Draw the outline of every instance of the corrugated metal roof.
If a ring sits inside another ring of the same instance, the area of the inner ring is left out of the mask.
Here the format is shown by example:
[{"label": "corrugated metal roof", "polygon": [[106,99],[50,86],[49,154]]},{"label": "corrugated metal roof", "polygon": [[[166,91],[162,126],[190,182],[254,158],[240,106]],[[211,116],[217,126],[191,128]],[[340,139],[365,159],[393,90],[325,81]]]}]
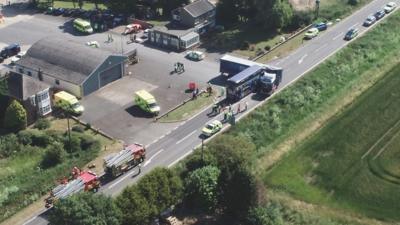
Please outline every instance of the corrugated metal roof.
[{"label": "corrugated metal roof", "polygon": [[199,36],[199,34],[195,32],[190,32],[190,33],[183,36],[181,38],[182,41],[188,41],[194,38]]},{"label": "corrugated metal roof", "polygon": [[212,3],[207,0],[198,0],[182,8],[186,11],[191,15],[194,17],[197,17],[202,15],[214,9],[215,7]]}]

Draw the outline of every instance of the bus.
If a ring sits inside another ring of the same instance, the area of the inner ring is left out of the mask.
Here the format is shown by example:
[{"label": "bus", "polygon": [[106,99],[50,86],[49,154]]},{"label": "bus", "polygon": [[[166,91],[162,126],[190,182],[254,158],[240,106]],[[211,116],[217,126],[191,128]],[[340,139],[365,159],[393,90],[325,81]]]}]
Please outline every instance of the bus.
[{"label": "bus", "polygon": [[93,28],[91,26],[90,22],[87,21],[79,18],[73,21],[73,27],[80,32],[84,33],[88,33],[89,34],[93,33]]},{"label": "bus", "polygon": [[269,67],[257,65],[253,65],[237,74],[227,80],[227,100],[232,101],[237,101],[241,99],[249,94],[253,92],[258,92],[264,94],[269,94],[273,93],[278,86],[281,81],[282,77],[282,68]]}]

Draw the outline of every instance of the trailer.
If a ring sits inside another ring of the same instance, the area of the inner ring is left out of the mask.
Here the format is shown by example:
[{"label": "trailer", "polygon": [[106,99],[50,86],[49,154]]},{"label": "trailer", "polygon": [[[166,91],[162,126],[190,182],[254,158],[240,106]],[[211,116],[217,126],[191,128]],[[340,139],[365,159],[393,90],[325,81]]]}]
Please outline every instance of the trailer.
[{"label": "trailer", "polygon": [[69,180],[65,179],[57,186],[51,190],[49,197],[45,199],[45,207],[50,208],[57,200],[65,198],[77,193],[85,191],[86,192],[90,191],[97,192],[100,186],[100,182],[98,176],[94,173],[90,171],[81,171],[75,167],[72,173],[72,176]]},{"label": "trailer", "polygon": [[266,65],[252,61],[245,59],[233,56],[226,54],[220,60],[220,73],[229,77],[235,75],[244,70],[254,65],[257,65],[262,67]]},{"label": "trailer", "polygon": [[146,151],[143,145],[135,143],[126,147],[118,153],[112,154],[104,158],[104,171],[106,176],[113,178],[117,177],[121,175],[132,168],[137,166],[145,160],[145,155]]}]

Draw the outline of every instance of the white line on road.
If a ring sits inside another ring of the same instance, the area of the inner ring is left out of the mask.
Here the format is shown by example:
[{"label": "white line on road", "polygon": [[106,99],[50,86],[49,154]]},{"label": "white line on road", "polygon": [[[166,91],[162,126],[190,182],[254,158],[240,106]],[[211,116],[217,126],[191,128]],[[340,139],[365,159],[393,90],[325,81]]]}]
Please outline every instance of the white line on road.
[{"label": "white line on road", "polygon": [[157,152],[151,157],[147,160],[146,161],[143,166],[144,167],[145,167],[151,162],[154,157],[155,157],[163,151],[165,150],[163,149],[162,149]]},{"label": "white line on road", "polygon": [[344,32],[341,32],[341,33],[334,37],[332,40],[335,40],[340,37],[343,36]]},{"label": "white line on road", "polygon": [[350,29],[353,28],[359,24],[358,22],[356,23],[350,27]]},{"label": "white line on road", "polygon": [[172,167],[172,166],[187,156],[193,152],[193,149],[192,149],[186,153],[170,164],[169,163],[168,168]]},{"label": "white line on road", "polygon": [[302,56],[298,62],[298,64],[301,64],[303,61],[307,56],[307,54],[306,54]]},{"label": "white line on road", "polygon": [[180,143],[192,135],[197,131],[195,130],[180,140],[175,143],[178,144]]},{"label": "white line on road", "polygon": [[314,51],[316,52],[320,51],[320,50],[328,45],[329,44],[325,44],[321,46]]},{"label": "white line on road", "polygon": [[37,218],[37,216],[36,216],[32,217],[32,218],[28,220],[24,223],[21,225],[27,225],[28,224]]}]

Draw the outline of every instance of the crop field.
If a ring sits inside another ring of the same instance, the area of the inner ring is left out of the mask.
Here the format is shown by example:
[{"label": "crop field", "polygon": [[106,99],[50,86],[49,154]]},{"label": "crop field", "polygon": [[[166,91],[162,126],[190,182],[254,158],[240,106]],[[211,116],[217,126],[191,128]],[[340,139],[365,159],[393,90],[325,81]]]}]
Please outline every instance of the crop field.
[{"label": "crop field", "polygon": [[275,190],[287,192],[296,198],[316,204],[321,204],[352,211],[356,213],[386,221],[400,221],[400,215],[400,112],[400,63],[386,74],[384,78],[356,100],[341,113],[331,120],[317,133],[301,144],[290,154],[265,174],[264,180],[267,185]]}]

